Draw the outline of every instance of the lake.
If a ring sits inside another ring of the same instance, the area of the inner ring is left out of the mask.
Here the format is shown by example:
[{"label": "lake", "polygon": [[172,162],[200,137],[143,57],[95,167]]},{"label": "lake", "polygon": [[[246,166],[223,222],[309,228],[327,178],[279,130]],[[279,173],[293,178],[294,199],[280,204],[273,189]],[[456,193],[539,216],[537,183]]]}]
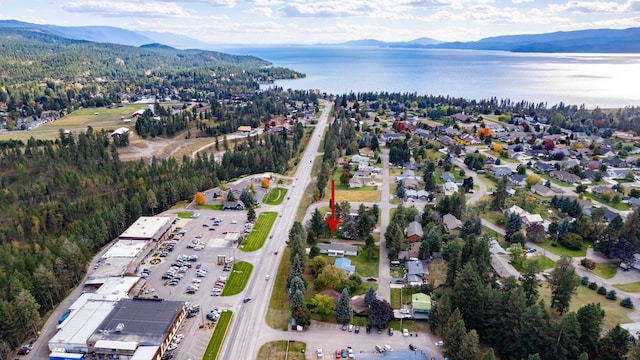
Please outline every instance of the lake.
[{"label": "lake", "polygon": [[260,47],[223,47],[215,50],[240,55],[253,55],[269,61],[275,65],[289,68],[307,74],[304,79],[276,81],[276,85],[294,89],[319,89],[324,92],[335,94],[354,92],[382,91],[406,93],[416,93],[420,95],[445,95],[479,100],[493,97],[515,101],[525,100],[536,103],[545,102],[549,107],[560,102],[567,104],[606,108],[632,106],[640,106],[640,54],[577,54],[513,53],[500,51],[415,49],[332,46],[264,46]]}]

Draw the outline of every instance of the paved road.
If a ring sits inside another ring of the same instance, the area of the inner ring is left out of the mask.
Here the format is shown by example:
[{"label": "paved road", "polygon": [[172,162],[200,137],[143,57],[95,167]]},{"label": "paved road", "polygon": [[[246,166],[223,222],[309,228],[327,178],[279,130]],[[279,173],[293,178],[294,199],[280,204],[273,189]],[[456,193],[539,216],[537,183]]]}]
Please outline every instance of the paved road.
[{"label": "paved road", "polygon": [[235,314],[234,319],[230,325],[226,340],[219,355],[219,359],[255,359],[261,343],[256,340],[260,334],[270,327],[264,322],[274,281],[265,281],[265,275],[269,274],[274,278],[288,237],[288,232],[294,222],[297,209],[304,195],[311,178],[311,173],[313,162],[317,154],[322,135],[327,127],[332,108],[332,103],[321,100],[325,106],[305,152],[301,159],[288,195],[288,199],[272,231],[273,239],[268,239],[265,248],[278,251],[278,255],[264,255],[254,266],[254,273],[243,296],[253,300],[242,304]]},{"label": "paved road", "polygon": [[379,250],[379,273],[378,280],[377,298],[390,301],[390,282],[391,278],[388,257],[388,250],[386,246],[386,240],[384,236],[390,221],[390,214],[392,206],[390,202],[392,195],[390,192],[390,186],[395,180],[390,177],[389,170],[389,149],[383,148],[380,156],[383,164],[382,175],[382,193],[381,200],[379,204],[381,215]]}]

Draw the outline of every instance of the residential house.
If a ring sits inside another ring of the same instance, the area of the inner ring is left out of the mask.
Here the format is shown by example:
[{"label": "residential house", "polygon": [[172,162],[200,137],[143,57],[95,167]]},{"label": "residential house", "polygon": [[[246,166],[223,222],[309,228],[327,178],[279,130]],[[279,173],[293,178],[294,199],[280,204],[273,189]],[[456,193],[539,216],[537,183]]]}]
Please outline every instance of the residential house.
[{"label": "residential house", "polygon": [[358,256],[358,247],[356,246],[339,243],[333,243],[318,243],[317,245],[320,250],[320,253],[324,254],[328,254],[328,256],[340,257],[345,256]]},{"label": "residential house", "polygon": [[541,224],[543,221],[542,217],[538,214],[527,214],[521,217],[522,221],[525,226],[527,225],[539,223]]},{"label": "residential house", "polygon": [[421,122],[420,123],[424,124],[428,130],[436,131],[441,130],[439,129],[444,126],[440,123],[432,120],[427,119],[423,119],[419,121]]},{"label": "residential house", "polygon": [[451,195],[458,191],[458,186],[456,183],[448,181],[449,182],[444,183],[443,186],[443,190],[445,195]]},{"label": "residential house", "polygon": [[354,176],[349,181],[349,185],[348,183],[349,188],[361,188],[366,185],[369,181],[369,178],[364,177]]},{"label": "residential house", "polygon": [[423,234],[422,224],[416,221],[410,222],[405,232],[407,240],[413,242],[418,241],[422,238]]},{"label": "residential house", "polygon": [[414,179],[416,178],[415,173],[413,170],[409,170],[405,169],[401,174],[396,177],[396,181],[402,181],[406,179]]},{"label": "residential house", "polygon": [[417,129],[411,133],[413,134],[411,135],[416,135],[420,137],[425,140],[433,140],[435,139],[435,135],[434,135],[430,132],[428,130],[422,129]]},{"label": "residential house", "polygon": [[228,201],[224,202],[223,206],[223,210],[230,210],[241,211],[245,210],[244,204],[241,201],[237,200],[235,201]]},{"label": "residential house", "polygon": [[417,191],[414,189],[410,189],[406,190],[406,197],[409,199],[416,199],[418,198]]},{"label": "residential house", "polygon": [[422,293],[414,293],[412,296],[411,302],[413,313],[413,318],[417,320],[429,320],[429,315],[431,311],[432,305],[430,296]]},{"label": "residential house", "polygon": [[426,277],[428,273],[426,261],[422,260],[410,260],[405,263],[406,274],[407,283],[411,285],[422,285],[426,281]]},{"label": "residential house", "polygon": [[551,197],[555,195],[555,193],[552,189],[541,184],[536,184],[532,186],[530,191],[534,194],[537,194],[544,197]]},{"label": "residential house", "polygon": [[438,140],[442,145],[446,147],[456,145],[456,141],[451,137],[447,135],[442,135],[440,136],[439,136]]},{"label": "residential house", "polygon": [[516,214],[521,217],[525,215],[530,214],[528,212],[516,205],[512,205],[507,211],[507,213],[512,213]]},{"label": "residential house", "polygon": [[364,165],[368,166],[370,161],[370,158],[365,156],[358,155],[354,155],[351,159],[350,162],[351,164]]},{"label": "residential house", "polygon": [[389,133],[384,133],[380,134],[380,140],[383,142],[387,142],[395,140],[403,140],[405,139],[405,135],[403,134],[388,132]]},{"label": "residential house", "polygon": [[347,258],[341,257],[335,259],[334,264],[337,267],[345,271],[347,275],[348,276],[349,276],[354,273],[356,269],[354,265],[351,265],[351,260]]},{"label": "residential house", "polygon": [[625,168],[608,168],[605,174],[608,178],[613,179],[625,179],[632,170],[633,169]]},{"label": "residential house", "polygon": [[554,170],[554,168],[553,164],[545,162],[537,161],[533,166],[534,169],[542,173],[549,173]]},{"label": "residential house", "polygon": [[640,206],[640,199],[638,198],[632,197],[627,200],[627,204],[632,207],[636,207]]},{"label": "residential house", "polygon": [[617,157],[614,157],[614,158],[602,160],[602,163],[607,165],[611,167],[617,167],[615,168],[623,167],[627,165],[625,161]]},{"label": "residential house", "polygon": [[406,261],[407,260],[413,260],[418,259],[420,250],[421,242],[418,241],[409,243],[409,246],[408,250],[404,251],[399,251],[398,254],[398,259]]},{"label": "residential house", "polygon": [[361,156],[372,157],[375,155],[375,152],[368,147],[364,147],[364,148],[359,149],[359,153]]},{"label": "residential house", "polygon": [[250,134],[252,130],[251,126],[239,126],[237,130],[237,132],[241,134],[246,135]]},{"label": "residential house", "polygon": [[603,192],[610,192],[613,194],[618,192],[611,187],[609,186],[600,185],[602,186],[595,186],[590,189],[592,194],[600,196]]},{"label": "residential house", "polygon": [[418,190],[417,193],[417,198],[424,201],[428,200],[429,196],[429,192],[425,190]]},{"label": "residential house", "polygon": [[451,214],[445,214],[442,219],[444,228],[446,232],[450,232],[454,230],[458,229],[462,227],[462,222],[453,215]]},{"label": "residential house", "polygon": [[526,186],[526,181],[527,175],[515,174],[511,174],[513,175],[509,176],[509,180],[512,184],[523,187]]},{"label": "residential house", "polygon": [[419,185],[419,181],[415,178],[411,179],[404,179],[403,182],[405,189],[412,189],[416,190],[417,189]]},{"label": "residential house", "polygon": [[454,175],[450,172],[443,172],[441,175],[441,180],[445,182],[454,182],[455,184],[455,179]]},{"label": "residential house", "polygon": [[493,166],[491,169],[492,173],[493,171],[494,176],[499,177],[508,176],[512,174],[512,171],[510,167],[506,166]]},{"label": "residential house", "polygon": [[572,174],[566,171],[551,171],[550,176],[558,180],[566,182],[572,184],[577,182],[580,181],[580,177],[574,174]]},{"label": "residential house", "polygon": [[465,122],[475,122],[477,121],[475,117],[461,113],[458,113],[453,115],[452,114],[451,118],[456,121]]}]

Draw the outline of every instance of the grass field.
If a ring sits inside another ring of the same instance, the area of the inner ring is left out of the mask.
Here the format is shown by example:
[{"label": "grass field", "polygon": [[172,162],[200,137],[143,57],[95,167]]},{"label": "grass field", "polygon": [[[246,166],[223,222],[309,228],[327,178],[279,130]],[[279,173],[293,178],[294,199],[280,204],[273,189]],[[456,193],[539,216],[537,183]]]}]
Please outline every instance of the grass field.
[{"label": "grass field", "polygon": [[253,265],[247,262],[242,261],[236,263],[233,267],[227,283],[224,287],[221,296],[230,296],[235,295],[241,292],[245,287],[252,273]]},{"label": "grass field", "polygon": [[614,264],[609,264],[597,263],[595,269],[591,270],[592,273],[604,279],[609,279],[615,276],[617,270],[617,266]]},{"label": "grass field", "polygon": [[254,251],[259,249],[263,246],[266,239],[278,214],[275,212],[266,212],[260,214],[254,227],[241,248],[241,250],[247,252]]},{"label": "grass field", "polygon": [[305,359],[304,353],[306,353],[306,344],[298,341],[292,342],[286,340],[274,341],[263,344],[260,348],[256,359],[295,359]]},{"label": "grass field", "polygon": [[393,309],[400,309],[402,303],[406,303],[411,301],[411,296],[416,292],[409,288],[390,288],[390,303]]},{"label": "grass field", "polygon": [[284,199],[286,195],[287,191],[287,189],[283,188],[273,188],[264,196],[263,201],[263,203],[270,205],[280,205]]},{"label": "grass field", "polygon": [[[591,290],[583,285],[579,285],[577,292],[572,298],[569,311],[574,312],[581,308],[583,306],[592,303],[599,303],[605,312],[604,328],[607,330],[613,328],[617,324],[627,323],[632,322],[628,316],[633,310],[624,308],[619,305],[620,299],[614,301],[606,299],[604,295],[599,295],[595,290]],[[546,282],[544,282],[542,286],[539,288],[541,297],[544,301],[547,309],[549,309],[551,294]],[[557,318],[554,310],[551,309],[552,317]]]},{"label": "grass field", "polygon": [[613,286],[618,289],[627,292],[631,293],[635,293],[640,292],[640,280],[639,282],[635,282],[624,284],[614,284]]},{"label": "grass field", "polygon": [[215,360],[218,358],[218,354],[226,336],[228,326],[231,320],[233,315],[231,311],[223,311],[220,316],[205,352],[203,356],[203,360]]},{"label": "grass field", "polygon": [[585,197],[609,206],[616,209],[621,211],[625,211],[630,210],[630,208],[628,204],[622,203],[615,203],[611,201],[606,201],[603,199],[595,195],[588,192],[584,192],[583,194]]},{"label": "grass field", "polygon": [[177,215],[178,217],[184,219],[190,219],[193,214],[193,212],[191,211],[181,211],[177,213]]},{"label": "grass field", "polygon": [[291,264],[289,260],[290,252],[290,248],[286,247],[283,254],[282,259],[278,267],[278,271],[275,278],[275,282],[270,301],[266,317],[266,321],[269,326],[275,329],[286,331],[290,317],[288,292],[287,289],[287,281],[289,273],[291,270]]},{"label": "grass field", "polygon": [[589,244],[585,242],[580,250],[570,249],[567,248],[558,243],[557,246],[552,246],[552,240],[546,240],[543,244],[539,245],[544,249],[556,255],[562,256],[563,255],[567,255],[571,257],[585,257]]},{"label": "grass field", "polygon": [[223,205],[221,204],[204,204],[202,205],[195,205],[195,208],[198,209],[217,210],[222,211],[223,209]]},{"label": "grass field", "polygon": [[[365,189],[361,189],[341,190],[335,189],[335,197],[337,202],[345,201],[352,202],[381,202],[381,190]],[[328,193],[330,195],[330,187]]]},{"label": "grass field", "polygon": [[5,133],[0,133],[0,140],[14,139],[18,140],[22,140],[26,143],[29,138],[33,137],[37,139],[47,139],[54,140],[59,137],[59,129],[69,130],[75,133],[83,131],[90,125],[95,130],[105,129],[106,130],[114,130],[121,127],[127,127],[133,131],[134,122],[126,123],[122,122],[121,117],[129,118],[132,113],[141,108],[146,108],[146,105],[139,105],[129,105],[119,108],[88,108],[77,110],[66,116],[58,120],[44,124],[34,129],[27,131],[13,131]]},{"label": "grass field", "polygon": [[351,256],[347,256],[351,261],[352,265],[356,266],[356,273],[363,277],[377,277],[379,270],[379,248],[376,246],[373,251],[372,257],[369,261],[366,257],[365,251],[361,249],[359,255],[356,257]]}]

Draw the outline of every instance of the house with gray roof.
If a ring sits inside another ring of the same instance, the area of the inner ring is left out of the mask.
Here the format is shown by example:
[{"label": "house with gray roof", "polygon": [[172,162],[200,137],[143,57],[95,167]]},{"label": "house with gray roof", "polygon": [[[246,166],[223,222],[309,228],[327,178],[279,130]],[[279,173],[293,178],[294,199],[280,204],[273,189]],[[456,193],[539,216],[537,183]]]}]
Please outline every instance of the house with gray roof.
[{"label": "house with gray roof", "polygon": [[445,182],[449,182],[447,181],[454,182],[455,184],[455,179],[454,175],[450,172],[443,172],[441,175],[441,180]]},{"label": "house with gray roof", "polygon": [[426,261],[422,260],[407,260],[405,264],[407,283],[411,285],[419,285],[423,284],[426,280],[428,274],[427,265]]},{"label": "house with gray roof", "polygon": [[450,231],[458,229],[462,227],[462,222],[453,215],[451,214],[445,214],[442,219],[444,228],[446,232],[450,232]]},{"label": "house with gray roof", "polygon": [[513,172],[511,168],[507,166],[494,166],[490,169],[496,177],[508,176],[512,174]]},{"label": "house with gray roof", "polygon": [[333,242],[335,243],[318,243],[317,245],[320,250],[320,253],[338,257],[347,256],[358,256],[358,247],[353,245],[349,245]]},{"label": "house with gray roof", "polygon": [[422,238],[423,234],[422,224],[416,221],[410,222],[405,232],[407,240],[412,241],[418,241]]}]

